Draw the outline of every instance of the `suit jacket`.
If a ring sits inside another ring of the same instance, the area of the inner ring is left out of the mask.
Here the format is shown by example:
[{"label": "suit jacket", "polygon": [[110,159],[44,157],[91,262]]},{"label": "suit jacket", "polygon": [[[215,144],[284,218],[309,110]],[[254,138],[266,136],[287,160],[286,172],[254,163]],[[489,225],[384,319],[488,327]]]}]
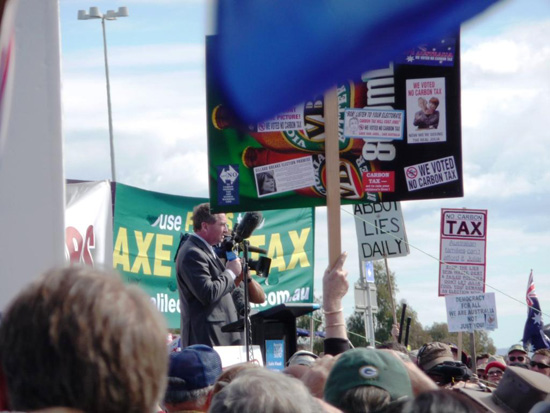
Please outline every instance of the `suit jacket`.
[{"label": "suit jacket", "polygon": [[215,256],[203,241],[194,236],[190,236],[177,253],[176,264],[178,288],[181,306],[181,348],[194,344],[202,344],[213,346],[238,345],[242,344],[242,333],[226,333],[221,331],[222,326],[237,320],[237,313],[231,293],[236,287],[231,275],[225,268],[219,258]]}]

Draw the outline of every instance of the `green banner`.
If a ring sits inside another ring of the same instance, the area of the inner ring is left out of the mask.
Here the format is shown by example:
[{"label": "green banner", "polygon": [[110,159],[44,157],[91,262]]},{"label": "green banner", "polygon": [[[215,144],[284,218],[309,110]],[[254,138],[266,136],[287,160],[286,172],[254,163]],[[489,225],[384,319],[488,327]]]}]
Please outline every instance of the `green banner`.
[{"label": "green banner", "polygon": [[[159,310],[164,314],[170,328],[178,328],[180,324],[179,301],[174,256],[181,234],[192,232],[192,212],[195,205],[208,201],[208,199],[177,196],[148,191],[117,183],[114,222],[114,236],[113,267],[122,274],[126,282],[139,285],[149,294]],[[314,216],[312,207],[300,209],[270,211],[262,212],[264,220],[249,239],[250,245],[267,250],[267,257],[272,259],[271,270],[268,278],[260,278],[251,273],[254,278],[263,286],[267,299],[264,304],[254,306],[261,310],[285,302],[313,302],[314,252]],[[239,213],[227,213],[230,231],[238,223],[243,214]],[[251,253],[250,258],[256,261],[259,257],[259,253]]]}]

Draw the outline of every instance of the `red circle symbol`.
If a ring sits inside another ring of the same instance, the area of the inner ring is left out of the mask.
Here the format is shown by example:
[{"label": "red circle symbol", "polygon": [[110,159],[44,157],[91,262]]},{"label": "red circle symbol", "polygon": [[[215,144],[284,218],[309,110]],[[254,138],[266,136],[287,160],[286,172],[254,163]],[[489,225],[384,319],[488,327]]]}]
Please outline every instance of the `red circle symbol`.
[{"label": "red circle symbol", "polygon": [[411,167],[407,169],[406,170],[406,176],[410,179],[414,179],[417,177],[418,173],[417,169],[415,167]]}]

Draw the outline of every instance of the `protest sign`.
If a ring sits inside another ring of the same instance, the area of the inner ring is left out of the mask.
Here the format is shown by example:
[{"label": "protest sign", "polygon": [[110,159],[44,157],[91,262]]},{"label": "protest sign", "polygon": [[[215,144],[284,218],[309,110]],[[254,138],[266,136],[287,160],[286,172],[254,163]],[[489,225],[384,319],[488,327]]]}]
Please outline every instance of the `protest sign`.
[{"label": "protest sign", "polygon": [[486,250],[487,210],[447,209],[441,209],[441,218],[440,255],[439,287],[439,296],[481,293],[485,292],[486,256]]},{"label": "protest sign", "polygon": [[409,255],[409,249],[406,235],[404,222],[399,202],[388,202],[386,203],[360,204],[354,205],[354,211],[359,251],[360,260],[372,260],[404,256]]},{"label": "protest sign", "polygon": [[325,150],[327,119],[336,118],[339,186],[342,204],[361,204],[367,202],[389,202],[463,196],[462,170],[460,104],[460,49],[458,35],[406,50],[379,68],[357,75],[356,80],[337,84],[334,109],[324,114],[329,104],[325,96],[313,96],[308,100],[262,122],[243,124],[225,100],[212,68],[219,57],[211,50],[216,37],[207,37],[207,119],[210,199],[214,211],[244,211],[309,207],[327,205],[327,162]]},{"label": "protest sign", "polygon": [[447,319],[449,332],[472,332],[476,330],[494,330],[498,327],[495,297],[495,293],[484,293],[486,294],[464,295],[449,295],[445,296],[447,315]]}]

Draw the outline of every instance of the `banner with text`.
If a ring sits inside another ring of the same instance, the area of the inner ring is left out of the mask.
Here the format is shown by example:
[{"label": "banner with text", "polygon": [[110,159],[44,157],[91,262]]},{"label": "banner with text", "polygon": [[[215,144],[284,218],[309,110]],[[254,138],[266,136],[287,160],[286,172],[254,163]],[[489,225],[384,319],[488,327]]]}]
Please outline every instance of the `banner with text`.
[{"label": "banner with text", "polygon": [[498,326],[495,299],[495,293],[491,293],[468,295],[449,295],[445,296],[447,315],[447,319],[449,332],[472,332],[478,330],[495,330]]},{"label": "banner with text", "polygon": [[440,258],[439,279],[439,296],[466,294],[477,294],[485,292],[486,265],[487,215],[487,210],[447,209],[441,209],[441,216]]},{"label": "banner with text", "polygon": [[[332,114],[338,121],[340,162],[339,173],[342,204],[353,204],[455,197],[463,196],[460,106],[460,54],[459,35],[440,39],[432,44],[419,45],[403,52],[377,69],[358,74],[355,80],[337,85],[338,113]],[[307,101],[259,123],[243,125],[224,100],[212,68],[218,56],[212,52],[213,37],[207,37],[207,103],[210,200],[214,209],[229,211],[280,209],[326,205],[325,113],[323,96],[313,96]]]},{"label": "banner with text", "polygon": [[[174,255],[180,239],[180,234],[192,232],[192,211],[195,206],[209,199],[177,196],[147,191],[117,183],[114,228],[114,240],[113,267],[121,273],[127,282],[140,285],[151,297],[157,307],[166,317],[169,327],[176,328],[180,327],[179,299],[174,259]],[[264,220],[249,239],[250,245],[267,250],[267,256],[272,259],[270,274],[268,279],[257,277],[251,273],[262,286],[266,294],[266,303],[253,306],[263,309],[286,302],[313,302],[314,246],[314,217],[312,207],[303,209],[281,210],[263,212]],[[243,215],[239,213],[227,213],[230,231],[238,223]],[[251,258],[257,260],[260,256],[256,253],[251,253]]]},{"label": "banner with text", "polygon": [[358,204],[354,205],[354,212],[359,251],[360,260],[367,261],[404,256],[409,255],[409,249],[405,230],[405,226],[400,204],[399,202],[388,202],[384,203]]}]

